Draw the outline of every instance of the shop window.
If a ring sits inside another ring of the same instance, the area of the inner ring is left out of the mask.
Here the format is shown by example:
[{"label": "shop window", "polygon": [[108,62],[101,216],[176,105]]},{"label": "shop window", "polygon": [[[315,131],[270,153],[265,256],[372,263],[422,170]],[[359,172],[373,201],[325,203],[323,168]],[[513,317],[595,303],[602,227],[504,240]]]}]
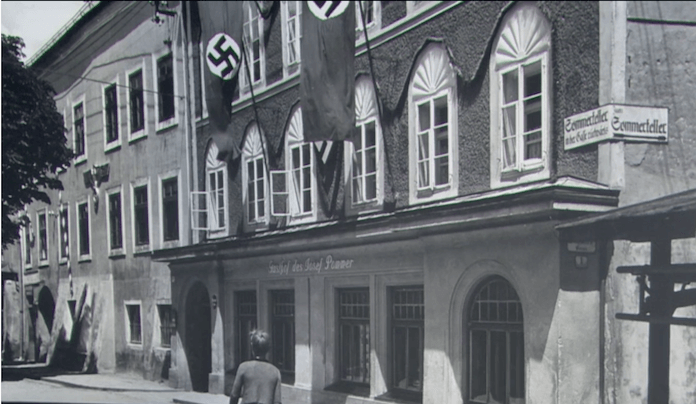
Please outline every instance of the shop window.
[{"label": "shop window", "polygon": [[424,202],[457,195],[458,183],[458,162],[456,77],[447,51],[441,44],[431,44],[423,53],[413,76],[410,89],[409,120],[410,199],[411,203]]},{"label": "shop window", "polygon": [[178,177],[173,177],[171,178],[163,179],[161,183],[162,199],[162,226],[163,242],[174,241],[179,240],[179,211],[178,188]]},{"label": "shop window", "polygon": [[123,231],[122,208],[122,201],[120,189],[119,187],[117,190],[108,192],[108,217],[109,239],[109,249],[111,254],[118,253],[122,253],[123,245]]},{"label": "shop window", "polygon": [[535,5],[523,4],[514,9],[506,16],[490,60],[491,82],[491,187],[499,187],[548,178],[550,174],[550,91],[551,75],[549,66],[551,42],[550,24]]},{"label": "shop window", "polygon": [[90,223],[89,200],[87,200],[77,204],[78,224],[78,240],[79,256],[81,260],[91,258],[90,252],[91,248],[90,232]]},{"label": "shop window", "polygon": [[271,335],[273,336],[272,353],[272,363],[279,369],[281,373],[283,383],[294,384],[295,372],[295,325],[294,314],[295,310],[294,301],[294,290],[283,290],[281,291],[270,291],[271,305]]},{"label": "shop window", "polygon": [[469,401],[477,403],[523,403],[525,394],[523,318],[521,303],[516,292],[507,281],[499,277],[493,277],[479,287],[471,304],[468,315],[469,343]]},{"label": "shop window", "polygon": [[86,129],[84,106],[84,101],[81,101],[73,106],[73,144],[76,163],[77,164],[87,159],[86,151],[86,141],[85,137]]},{"label": "shop window", "polygon": [[242,195],[245,201],[245,213],[247,225],[251,228],[258,228],[263,227],[268,223],[267,206],[267,189],[265,153],[265,146],[262,142],[264,141],[257,125],[253,124],[248,130],[242,153],[242,160],[243,180],[246,185],[242,190]]},{"label": "shop window", "polygon": [[148,185],[149,184],[145,183],[143,185],[135,186],[133,189],[133,206],[134,240],[136,250],[145,248],[146,249],[150,242],[149,198]]},{"label": "shop window", "polygon": [[126,307],[127,322],[128,326],[127,331],[127,340],[129,344],[142,345],[141,313],[141,308],[140,303],[128,303],[124,306]]},{"label": "shop window", "polygon": [[39,252],[39,265],[48,265],[48,234],[47,230],[48,222],[48,217],[47,210],[42,210],[37,213],[38,232]]},{"label": "shop window", "polygon": [[396,287],[391,290],[391,377],[390,392],[392,396],[401,398],[418,400],[422,399],[423,380],[424,328],[424,294],[423,287],[415,286],[413,287]]},{"label": "shop window", "polygon": [[242,66],[242,70],[240,73],[240,82],[242,91],[249,91],[249,77],[251,78],[251,82],[254,86],[263,85],[265,74],[265,57],[263,19],[260,17],[258,9],[255,3],[251,1],[244,1],[244,20],[243,31],[245,50],[247,57],[244,58],[244,64],[249,63],[248,76],[246,70],[247,66]]},{"label": "shop window", "polygon": [[59,212],[59,260],[62,262],[66,262],[69,256],[70,241],[69,222],[69,210],[67,205],[61,205]]},{"label": "shop window", "polygon": [[143,70],[139,69],[128,76],[129,84],[129,104],[130,136],[132,140],[145,133],[145,107],[143,74]]},{"label": "shop window", "polygon": [[171,347],[171,339],[175,333],[175,329],[171,305],[169,304],[158,304],[157,307],[159,317],[160,325],[160,347]]},{"label": "shop window", "polygon": [[174,123],[175,119],[176,111],[174,75],[174,61],[173,54],[170,53],[157,59],[156,66],[157,82],[158,118],[158,129],[161,129]]},{"label": "shop window", "polygon": [[250,333],[257,328],[257,303],[255,291],[240,291],[235,293],[236,321],[235,348],[235,358],[238,365],[245,361],[253,359],[250,343]]},{"label": "shop window", "polygon": [[283,28],[282,34],[283,36],[283,57],[286,77],[299,71],[300,55],[301,23],[302,1],[281,1],[282,10]]},{"label": "shop window", "polygon": [[339,366],[339,377],[341,382],[348,384],[369,385],[370,379],[370,306],[369,288],[352,289],[340,290],[338,294],[338,328]]},{"label": "shop window", "polygon": [[103,88],[103,105],[104,113],[103,117],[104,121],[105,143],[105,151],[120,144],[119,132],[118,105],[118,91],[117,82],[106,86]]}]

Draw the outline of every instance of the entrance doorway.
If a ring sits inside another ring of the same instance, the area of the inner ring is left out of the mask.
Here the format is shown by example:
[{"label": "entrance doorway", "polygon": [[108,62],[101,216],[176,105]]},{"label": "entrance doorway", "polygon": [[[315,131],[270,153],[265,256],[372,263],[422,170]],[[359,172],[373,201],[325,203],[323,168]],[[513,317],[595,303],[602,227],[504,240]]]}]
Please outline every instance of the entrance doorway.
[{"label": "entrance doorway", "polygon": [[203,283],[197,282],[191,288],[188,293],[186,301],[186,350],[190,376],[193,390],[199,392],[208,392],[208,376],[211,371],[211,311],[209,295],[207,289]]},{"label": "entrance doorway", "polygon": [[38,297],[38,311],[43,319],[43,324],[35,324],[35,328],[37,339],[35,349],[36,347],[36,357],[38,362],[45,362],[47,358],[47,352],[54,320],[55,308],[55,301],[49,288],[44,286],[41,290]]}]

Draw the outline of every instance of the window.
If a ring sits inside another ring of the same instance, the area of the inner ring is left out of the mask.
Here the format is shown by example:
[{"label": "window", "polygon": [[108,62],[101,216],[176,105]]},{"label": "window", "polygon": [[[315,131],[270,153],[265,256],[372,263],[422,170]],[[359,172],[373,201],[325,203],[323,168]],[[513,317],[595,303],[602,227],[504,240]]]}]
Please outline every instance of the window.
[{"label": "window", "polygon": [[550,140],[550,78],[549,59],[551,35],[549,23],[536,6],[523,4],[512,10],[505,18],[490,61],[491,83],[491,187],[499,187],[548,178],[550,174],[549,144]]},{"label": "window", "polygon": [[39,250],[39,264],[44,265],[48,264],[48,239],[47,226],[48,218],[46,209],[37,213],[38,232]]},{"label": "window", "polygon": [[244,361],[252,359],[249,337],[250,333],[257,327],[257,312],[256,291],[241,291],[235,293],[236,319],[236,361],[238,365]]},{"label": "window", "polygon": [[119,130],[118,107],[118,92],[117,83],[104,86],[103,93],[104,123],[105,139],[106,144],[105,149],[111,146],[119,143]]},{"label": "window", "polygon": [[145,103],[144,94],[143,69],[139,69],[128,76],[129,83],[129,104],[130,132],[131,140],[137,137],[145,132]]},{"label": "window", "polygon": [[409,122],[410,145],[409,149],[410,163],[410,203],[422,202],[456,196],[458,187],[458,157],[456,77],[447,51],[440,44],[431,44],[421,56],[411,82],[409,112],[412,116]]},{"label": "window", "polygon": [[80,102],[73,107],[73,133],[74,153],[76,157],[76,162],[80,162],[86,159],[86,141],[85,136],[86,130],[85,125],[84,102]]},{"label": "window", "polygon": [[208,213],[209,227],[211,234],[220,233],[224,236],[224,231],[227,226],[227,167],[225,162],[217,160],[217,156],[219,152],[215,143],[211,142],[206,160],[207,181],[206,186],[208,193],[209,202],[208,207]]},{"label": "window", "polygon": [[368,32],[379,29],[381,24],[381,1],[363,1],[359,2],[355,2],[356,9],[355,14],[356,24],[356,28],[358,31],[358,36],[362,35],[365,29],[364,29],[360,6],[360,2],[362,5],[362,9],[364,13],[365,25],[367,28]]},{"label": "window", "polygon": [[59,243],[60,247],[59,252],[59,258],[61,262],[65,262],[69,257],[70,240],[69,227],[69,210],[67,205],[61,205],[59,212],[59,235],[60,239]]},{"label": "window", "polygon": [[346,142],[346,172],[350,174],[349,190],[351,206],[355,208],[366,204],[372,206],[382,202],[383,174],[383,158],[381,152],[381,129],[375,96],[371,80],[367,76],[363,76],[358,79],[355,92],[356,114],[356,128],[352,142]]},{"label": "window", "polygon": [[250,225],[264,225],[268,222],[266,190],[267,189],[266,180],[265,157],[263,139],[257,125],[255,124],[248,129],[242,153],[243,175],[245,185],[243,189],[243,197],[246,201],[245,206],[246,223]]},{"label": "window", "polygon": [[285,166],[288,170],[288,182],[290,215],[291,221],[297,222],[315,219],[315,196],[314,159],[315,158],[311,143],[304,142],[301,108],[297,108],[291,119],[286,132],[286,157]]},{"label": "window", "polygon": [[146,250],[150,242],[149,201],[148,183],[133,187],[133,207],[134,239],[136,251],[143,249]]},{"label": "window", "polygon": [[419,397],[422,392],[423,384],[424,323],[424,293],[422,287],[396,287],[391,290],[391,366],[392,373],[391,390],[396,395],[403,395],[407,397]]},{"label": "window", "polygon": [[32,255],[31,257],[32,249],[31,251],[32,243],[32,228],[31,223],[29,220],[22,229],[22,238],[24,258],[24,268],[27,269],[31,268],[32,264]]},{"label": "window", "polygon": [[341,381],[365,384],[369,384],[370,376],[370,327],[369,323],[370,317],[369,288],[361,288],[340,290],[338,294],[338,317],[339,377]]},{"label": "window", "polygon": [[274,342],[271,347],[272,351],[272,363],[280,370],[283,383],[293,384],[295,372],[295,332],[294,309],[294,290],[283,290],[281,291],[270,291],[271,303],[271,333]]},{"label": "window", "polygon": [[90,237],[89,204],[89,200],[77,204],[78,224],[78,239],[79,255],[81,259],[89,258],[90,254]]},{"label": "window", "polygon": [[525,394],[523,317],[521,304],[517,294],[507,281],[499,277],[493,277],[479,287],[471,304],[468,315],[469,341],[469,398],[471,402],[482,403],[523,403]]},{"label": "window", "polygon": [[127,340],[129,344],[133,344],[138,345],[142,344],[141,316],[141,308],[139,303],[133,304],[125,304],[126,309],[128,329],[127,330]]},{"label": "window", "polygon": [[172,178],[164,179],[161,184],[162,188],[162,214],[163,236],[163,241],[174,241],[179,239],[179,224],[178,177],[174,177]]},{"label": "window", "polygon": [[109,248],[111,253],[120,252],[123,247],[123,233],[122,210],[122,201],[120,187],[118,191],[108,193],[108,206]]},{"label": "window", "polygon": [[283,57],[286,76],[299,71],[300,53],[301,24],[302,2],[298,1],[282,1],[283,33]]},{"label": "window", "polygon": [[[263,21],[260,17],[256,5],[250,1],[244,1],[244,23],[243,30],[245,50],[247,57],[243,63],[250,63],[249,70],[252,85],[257,85],[262,84],[265,76],[265,53],[263,41],[264,39]],[[248,90],[249,84],[246,70],[240,71],[240,80],[242,89]],[[247,69],[244,65],[242,68]]]},{"label": "window", "polygon": [[171,347],[171,338],[175,333],[175,328],[173,318],[172,310],[170,304],[158,304],[157,307],[159,316],[160,326],[160,331],[161,343],[160,343],[162,347]]},{"label": "window", "polygon": [[173,122],[175,117],[175,92],[174,77],[173,54],[170,53],[157,59],[157,82],[158,86],[157,90],[158,108],[158,122],[161,127],[167,126]]}]

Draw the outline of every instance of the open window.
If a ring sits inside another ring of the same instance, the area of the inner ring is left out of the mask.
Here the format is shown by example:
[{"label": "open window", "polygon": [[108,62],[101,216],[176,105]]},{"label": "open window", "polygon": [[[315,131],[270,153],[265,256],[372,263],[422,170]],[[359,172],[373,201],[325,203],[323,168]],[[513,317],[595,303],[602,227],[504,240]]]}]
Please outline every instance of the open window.
[{"label": "open window", "polygon": [[191,204],[192,226],[193,230],[203,230],[208,231],[208,237],[218,237],[227,235],[228,223],[228,215],[227,208],[228,204],[227,187],[227,166],[225,162],[217,159],[219,151],[215,143],[211,141],[206,158],[206,191],[202,192],[198,191],[191,192]]},{"label": "open window", "polygon": [[247,130],[245,141],[242,151],[242,170],[243,182],[242,193],[244,204],[244,214],[246,227],[251,230],[265,228],[268,224],[269,220],[268,209],[266,161],[264,140],[257,124],[253,123]]}]

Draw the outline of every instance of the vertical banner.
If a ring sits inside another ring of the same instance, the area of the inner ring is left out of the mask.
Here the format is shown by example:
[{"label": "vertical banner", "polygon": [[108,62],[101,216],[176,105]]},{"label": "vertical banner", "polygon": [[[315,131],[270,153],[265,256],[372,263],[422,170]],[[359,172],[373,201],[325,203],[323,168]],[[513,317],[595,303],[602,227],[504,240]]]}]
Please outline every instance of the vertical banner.
[{"label": "vertical banner", "polygon": [[233,159],[239,155],[239,148],[232,134],[231,123],[231,108],[233,92],[237,84],[237,77],[242,61],[243,1],[197,1],[201,30],[201,41],[204,52],[203,58],[205,62],[203,74],[211,134],[219,150],[218,159],[223,159],[232,152]]},{"label": "vertical banner", "polygon": [[350,138],[355,126],[354,105],[355,71],[354,67],[355,47],[355,7],[352,1],[306,1],[302,14],[301,62],[300,96],[301,100],[305,141],[333,140],[340,141]]}]

